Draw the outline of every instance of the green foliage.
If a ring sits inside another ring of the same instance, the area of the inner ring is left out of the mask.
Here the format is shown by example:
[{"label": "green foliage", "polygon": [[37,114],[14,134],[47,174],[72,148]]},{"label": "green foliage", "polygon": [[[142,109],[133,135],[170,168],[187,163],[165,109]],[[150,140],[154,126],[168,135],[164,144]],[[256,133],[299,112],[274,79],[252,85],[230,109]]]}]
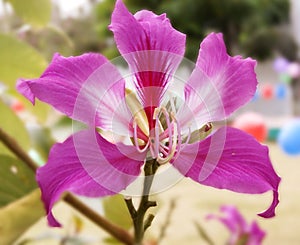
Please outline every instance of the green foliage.
[{"label": "green foliage", "polygon": [[30,169],[21,161],[9,156],[1,154],[0,157],[0,176],[1,180],[0,191],[0,208],[26,195],[30,192],[37,187],[36,181],[35,180],[35,176],[31,169]]},{"label": "green foliage", "polygon": [[45,27],[41,29],[35,29],[33,28],[29,29],[24,33],[22,35],[23,40],[34,46],[35,49],[44,57],[48,60],[52,59],[54,53],[59,53],[64,56],[69,56],[73,54],[74,50],[74,43],[72,39],[68,36],[66,32],[57,26],[49,24]]},{"label": "green foliage", "polygon": [[[115,195],[113,196],[107,197],[103,199],[103,205],[105,217],[113,223],[114,223],[127,230],[129,230],[132,226],[132,221],[123,197],[122,195]],[[105,244],[109,244],[118,245],[122,244],[116,239],[112,237],[106,237],[108,238],[104,239]]]},{"label": "green foliage", "polygon": [[38,152],[40,157],[43,161],[42,163],[43,163],[47,160],[50,150],[52,146],[55,142],[51,134],[51,132],[49,128],[43,127],[36,127],[31,129],[30,133],[31,131],[30,137],[31,135],[32,144],[33,148]]},{"label": "green foliage", "polygon": [[27,44],[13,37],[8,35],[0,34],[0,80],[4,81],[11,89],[15,89],[16,80],[19,78],[27,78],[38,77],[47,66],[47,61],[37,51]]},{"label": "green foliage", "polygon": [[115,238],[111,237],[108,237],[103,240],[103,241],[105,244],[112,245],[120,245],[124,244],[122,243]]},{"label": "green foliage", "polygon": [[245,55],[261,60],[264,60],[270,57],[274,51],[276,51],[289,60],[297,60],[297,54],[296,50],[298,49],[297,44],[293,38],[285,31],[274,28],[264,28],[260,27],[253,35],[244,36],[246,37],[241,38],[241,46],[245,51]]},{"label": "green foliage", "polygon": [[[222,32],[229,52],[233,54],[233,50],[238,50],[239,52],[250,53],[258,58],[266,58],[270,56],[275,48],[281,52],[285,51],[277,45],[274,46],[262,33],[262,29],[269,29],[277,25],[287,22],[289,18],[290,3],[289,0],[225,0],[164,0],[160,1],[156,0],[147,1],[133,0],[126,0],[125,3],[129,10],[133,13],[142,9],[152,10],[157,14],[166,13],[172,24],[175,28],[187,35],[186,57],[194,61],[198,55],[199,45],[203,38],[211,31]],[[97,10],[98,15],[98,20],[101,21],[101,30],[106,30],[99,33],[103,37],[109,37],[113,36],[108,31],[106,27],[109,23],[110,15],[114,5],[114,0],[103,0]],[[248,44],[242,42],[254,36],[257,36],[256,43]],[[260,47],[260,42],[267,43],[267,45]],[[278,34],[272,41],[277,43]],[[266,46],[264,55],[262,53],[265,46]],[[259,47],[252,47],[257,44]]]},{"label": "green foliage", "polygon": [[46,214],[44,210],[43,205],[40,199],[40,193],[39,189],[37,189],[20,199],[0,209],[0,244],[12,244],[32,225],[40,218]]},{"label": "green foliage", "polygon": [[[39,77],[44,70],[47,66],[47,62],[45,58],[37,51],[32,47],[26,43],[17,39],[11,35],[0,34],[0,81],[4,82],[8,87],[10,91],[8,92],[20,99],[27,109],[34,113],[38,120],[38,121],[43,122],[45,121],[48,115],[49,110],[49,106],[43,103],[37,102],[34,108],[31,103],[21,95],[16,92],[15,88],[17,79],[20,78],[30,78]],[[6,123],[10,125],[11,116],[5,119]],[[13,127],[16,128],[15,133],[19,133],[17,127]],[[7,132],[14,133],[14,129]],[[12,125],[16,126],[13,122]],[[18,119],[17,122],[21,122]],[[21,127],[22,130],[25,127]],[[24,136],[21,134],[21,138]],[[24,146],[26,147],[26,143]]]},{"label": "green foliage", "polygon": [[[20,145],[26,150],[29,150],[30,146],[30,138],[28,133],[23,123],[11,109],[5,104],[0,100],[0,115],[6,115],[1,117],[0,127],[7,133],[11,136],[15,138],[16,142]],[[11,154],[9,150],[0,142],[0,154]]]},{"label": "green foliage", "polygon": [[51,15],[51,1],[49,0],[28,0],[24,1],[20,0],[4,0],[10,3],[13,7],[17,15],[22,18],[25,22],[38,27],[44,26],[49,22]]},{"label": "green foliage", "polygon": [[107,219],[116,224],[124,228],[125,229],[129,229],[132,227],[132,223],[131,218],[126,205],[124,199],[122,195],[113,195],[115,196],[108,197],[103,199],[103,205],[105,216]]}]

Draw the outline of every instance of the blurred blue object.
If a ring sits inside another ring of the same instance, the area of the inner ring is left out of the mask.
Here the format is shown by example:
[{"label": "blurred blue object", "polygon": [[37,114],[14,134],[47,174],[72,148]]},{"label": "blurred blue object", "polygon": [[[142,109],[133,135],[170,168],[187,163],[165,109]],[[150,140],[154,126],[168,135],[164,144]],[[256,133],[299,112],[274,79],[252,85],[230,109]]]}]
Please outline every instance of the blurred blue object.
[{"label": "blurred blue object", "polygon": [[284,125],[279,134],[278,138],[278,142],[279,146],[283,149],[283,151],[290,155],[295,155],[300,154],[300,119],[295,119]]},{"label": "blurred blue object", "polygon": [[280,99],[284,99],[286,97],[287,93],[287,89],[286,85],[282,84],[278,84],[276,87],[275,91],[276,97],[276,98]]}]

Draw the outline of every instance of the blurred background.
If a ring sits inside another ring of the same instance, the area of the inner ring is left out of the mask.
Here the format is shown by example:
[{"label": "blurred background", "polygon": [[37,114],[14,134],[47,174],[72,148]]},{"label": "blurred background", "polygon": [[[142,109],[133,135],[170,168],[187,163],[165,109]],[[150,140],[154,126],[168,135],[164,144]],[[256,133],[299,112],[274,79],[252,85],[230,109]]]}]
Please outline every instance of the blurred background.
[{"label": "blurred background", "polygon": [[[259,83],[255,96],[249,103],[234,114],[227,123],[251,134],[263,143],[270,147],[270,155],[276,170],[282,178],[281,191],[281,201],[276,218],[269,220],[258,218],[255,214],[266,208],[270,201],[270,193],[259,196],[240,195],[196,185],[188,180],[182,181],[166,192],[158,196],[161,208],[157,210],[157,217],[147,239],[155,245],[160,236],[164,221],[168,215],[170,220],[166,234],[159,244],[209,244],[199,229],[200,224],[216,244],[224,244],[229,235],[222,225],[214,221],[206,221],[205,216],[210,213],[217,213],[220,205],[225,204],[235,204],[248,220],[256,219],[267,234],[264,244],[300,244],[300,187],[298,174],[300,169],[300,4],[297,0],[149,0],[123,0],[132,13],[142,9],[151,10],[157,14],[166,13],[174,27],[187,35],[186,58],[194,62],[197,58],[200,42],[210,32],[223,32],[228,51],[232,55],[250,56],[259,62],[256,69]],[[111,59],[119,56],[111,33],[107,28],[115,4],[115,0],[0,0],[0,127],[18,142],[39,165],[43,164],[53,143],[64,139],[72,132],[72,122],[45,104],[37,102],[35,108],[15,90],[16,79],[39,77],[56,51],[65,56],[78,55],[87,52],[99,52]],[[57,217],[64,222],[64,229],[51,229],[47,227],[42,208],[36,208],[28,219],[13,218],[7,209],[36,189],[33,173],[0,142],[0,217],[8,222],[5,229],[0,226],[0,237],[8,237],[1,244],[90,244],[115,243],[110,239],[102,240],[109,236],[85,218],[62,202],[56,206]],[[83,200],[102,214],[119,217],[123,214],[113,214],[98,200],[88,200]],[[107,199],[107,206],[115,206],[120,209],[120,199]],[[170,202],[174,203],[170,213]]]}]

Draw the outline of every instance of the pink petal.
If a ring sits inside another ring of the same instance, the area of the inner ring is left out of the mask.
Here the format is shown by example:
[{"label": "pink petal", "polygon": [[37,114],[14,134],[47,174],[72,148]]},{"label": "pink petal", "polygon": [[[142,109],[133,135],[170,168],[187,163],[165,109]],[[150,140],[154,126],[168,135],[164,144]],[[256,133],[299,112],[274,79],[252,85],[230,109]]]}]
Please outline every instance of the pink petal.
[{"label": "pink petal", "polygon": [[253,221],[251,224],[249,234],[250,232],[250,235],[248,243],[251,245],[257,245],[262,244],[262,242],[265,236],[266,236],[266,232],[260,228],[257,222]]},{"label": "pink petal", "polygon": [[278,187],[280,180],[273,168],[268,153],[268,148],[260,144],[251,136],[237,129],[226,127],[222,127],[209,137],[202,141],[194,144],[188,145],[181,151],[178,157],[173,164],[182,174],[194,180],[199,183],[221,189],[227,189],[235,192],[255,194],[262,193],[271,190],[273,191],[273,201],[269,208],[259,216],[267,217],[271,217],[275,215],[275,209],[278,204]]},{"label": "pink petal", "polygon": [[16,86],[19,93],[20,93],[26,98],[34,105],[35,103],[35,96],[32,92],[28,82],[24,80],[20,79],[17,82]]},{"label": "pink petal", "polygon": [[112,130],[114,121],[119,121],[128,132],[128,126],[131,118],[130,114],[125,105],[125,82],[114,66],[104,57],[98,54],[90,53],[79,56],[66,58],[59,55],[55,54],[49,66],[39,79],[27,80],[18,80],[17,89],[33,103],[35,96],[42,101],[48,103],[61,112],[74,119],[79,120],[90,125],[95,125],[100,127],[105,130]]},{"label": "pink petal", "polygon": [[237,244],[238,241],[240,237],[248,232],[248,225],[246,221],[234,206],[225,205],[220,208],[220,211],[224,214],[221,216],[211,214],[206,217],[209,219],[216,219],[220,221],[223,225],[227,227],[231,234],[230,235],[229,244]]},{"label": "pink petal", "polygon": [[228,228],[232,233],[238,234],[243,233],[247,231],[247,225],[246,221],[243,217],[239,212],[236,207],[227,205],[225,205],[220,208],[220,209],[223,214],[224,212],[225,217],[220,218],[219,220],[223,222]]},{"label": "pink petal", "polygon": [[169,20],[165,14],[159,16],[149,11],[144,10],[137,13],[133,16],[126,8],[122,1],[118,0],[112,15],[112,21],[110,27],[114,34],[115,41],[120,52],[128,63],[132,72],[136,78],[135,83],[139,93],[141,101],[145,108],[149,107],[148,117],[151,118],[154,108],[159,106],[167,85],[170,79],[181,60],[185,50],[185,35],[175,30],[171,25]]},{"label": "pink petal", "polygon": [[52,147],[47,164],[38,169],[36,177],[42,192],[42,198],[47,212],[49,225],[54,226],[61,226],[54,217],[51,210],[54,204],[59,198],[63,192],[68,191],[81,195],[92,197],[99,197],[117,193],[126,188],[130,183],[134,181],[139,174],[145,155],[137,153],[135,147],[120,144],[114,145],[108,142],[103,138],[94,130],[86,130],[79,132],[68,138],[65,142],[56,144]]},{"label": "pink petal", "polygon": [[186,103],[179,114],[180,120],[184,126],[188,121],[193,119],[201,125],[207,122],[223,120],[229,116],[230,114],[250,100],[255,94],[257,83],[256,75],[254,70],[256,62],[249,58],[243,59],[239,56],[232,57],[227,54],[225,45],[223,39],[222,34],[218,34],[212,33],[205,38],[201,44],[198,59],[194,70],[185,88],[185,95]]},{"label": "pink petal", "polygon": [[231,232],[229,244],[239,244],[239,242],[245,238],[246,235],[247,239],[247,240],[245,244],[252,245],[259,245],[263,239],[266,233],[262,230],[260,228],[256,222],[254,221],[249,225],[244,218],[239,212],[236,207],[227,205],[225,205],[221,207],[221,211],[224,215],[223,216],[219,216],[212,214],[211,214],[206,218],[211,219],[216,219],[223,223],[229,230]]}]

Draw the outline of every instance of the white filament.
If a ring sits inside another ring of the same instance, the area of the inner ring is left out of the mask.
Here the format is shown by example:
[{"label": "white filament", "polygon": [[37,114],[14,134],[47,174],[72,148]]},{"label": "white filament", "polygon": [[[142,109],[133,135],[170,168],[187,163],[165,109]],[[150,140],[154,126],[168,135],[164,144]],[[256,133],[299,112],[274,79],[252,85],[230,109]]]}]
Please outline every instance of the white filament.
[{"label": "white filament", "polygon": [[[176,159],[180,151],[185,148],[189,141],[191,136],[191,131],[189,127],[188,136],[184,137],[185,141],[183,144],[183,137],[181,134],[181,130],[180,123],[176,119],[175,115],[172,110],[175,110],[174,100],[171,100],[171,112],[168,112],[166,108],[162,107],[155,109],[153,117],[155,121],[155,125],[154,129],[150,133],[147,143],[141,148],[139,141],[137,130],[137,118],[134,119],[133,124],[134,134],[133,138],[136,149],[141,153],[146,151],[149,148],[152,158],[157,160],[158,164],[164,164]],[[164,116],[166,125],[165,126],[165,130],[162,125],[161,118],[162,114]],[[168,143],[168,145],[165,144]]]}]

